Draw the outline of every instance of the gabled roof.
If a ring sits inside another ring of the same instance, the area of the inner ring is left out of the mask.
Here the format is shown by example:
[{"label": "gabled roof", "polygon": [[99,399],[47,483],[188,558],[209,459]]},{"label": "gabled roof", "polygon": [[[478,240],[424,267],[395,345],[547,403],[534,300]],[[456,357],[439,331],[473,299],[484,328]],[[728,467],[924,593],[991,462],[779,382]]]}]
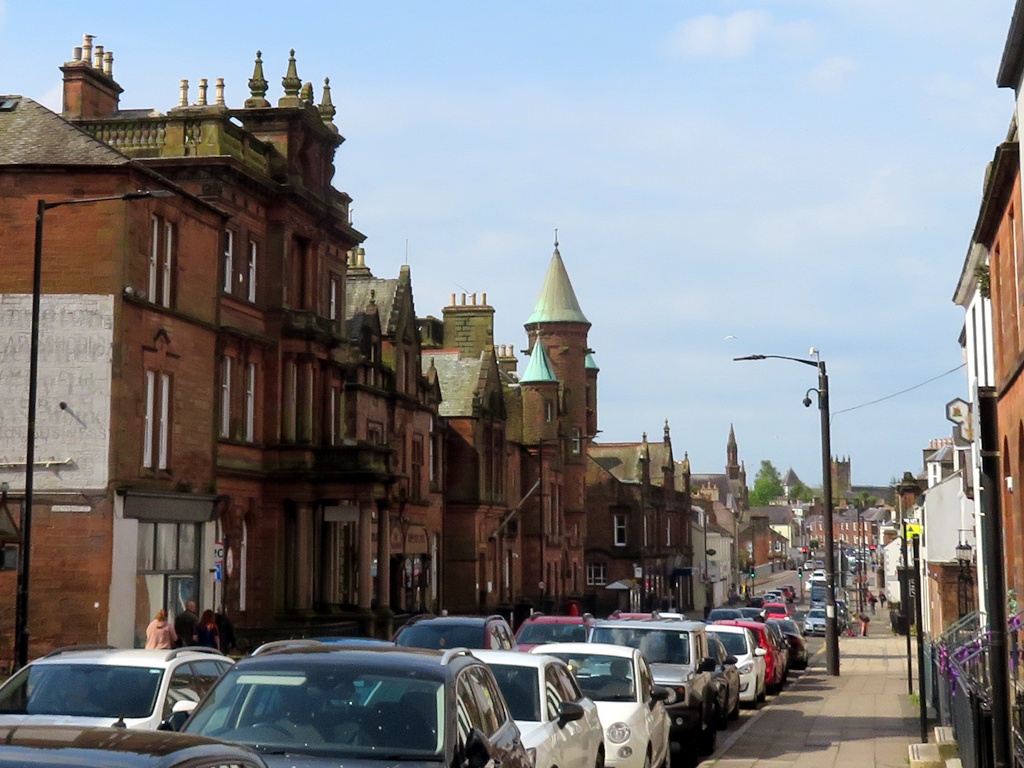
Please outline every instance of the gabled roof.
[{"label": "gabled roof", "polygon": [[797,475],[794,470],[790,467],[787,471],[781,482],[784,487],[791,488],[802,482]]},{"label": "gabled roof", "polygon": [[436,371],[442,399],[438,409],[440,415],[446,417],[462,417],[474,415],[474,401],[485,384],[486,376],[486,354],[473,358],[464,358],[458,349],[452,350],[431,350],[422,352],[422,364],[425,369],[432,366]]},{"label": "gabled roof", "polygon": [[535,343],[526,368],[522,376],[519,380],[520,384],[535,383],[557,383],[558,380],[553,370],[548,356],[542,342],[538,339]]},{"label": "gabled roof", "polygon": [[119,166],[131,163],[131,159],[89,135],[60,116],[30,98],[14,95],[0,95],[0,165],[96,165]]},{"label": "gabled roof", "polygon": [[[642,479],[641,458],[644,448],[644,442],[636,443],[592,443],[588,449],[588,456],[610,474],[623,483],[640,483]],[[670,448],[663,443],[648,443],[647,448],[650,459],[651,475],[651,484],[660,487],[663,482],[662,466],[671,459]]]},{"label": "gabled roof", "polygon": [[535,309],[527,321],[526,326],[536,323],[555,322],[568,322],[589,324],[579,305],[557,246],[557,242],[545,277]]},{"label": "gabled roof", "polygon": [[399,283],[399,279],[386,279],[371,278],[365,279],[347,280],[346,285],[345,308],[345,319],[350,320],[359,312],[365,312],[371,303],[375,304],[381,321],[382,331],[387,335],[393,335],[395,328],[397,310],[396,297]]}]

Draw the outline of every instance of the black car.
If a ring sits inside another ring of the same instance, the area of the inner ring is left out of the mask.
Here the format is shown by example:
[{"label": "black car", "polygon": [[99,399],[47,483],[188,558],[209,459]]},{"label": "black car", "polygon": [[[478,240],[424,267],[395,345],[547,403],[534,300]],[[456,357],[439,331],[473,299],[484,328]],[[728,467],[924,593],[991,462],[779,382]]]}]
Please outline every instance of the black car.
[{"label": "black car", "polygon": [[714,608],[710,610],[706,620],[710,623],[720,620],[739,619],[743,618],[743,614],[739,608]]},{"label": "black car", "polygon": [[790,669],[806,669],[808,665],[808,655],[806,642],[796,622],[791,619],[770,619],[765,623],[775,623],[781,630],[788,644],[788,665]]},{"label": "black car", "polygon": [[463,647],[441,651],[392,647],[343,648],[313,641],[305,646],[298,644],[279,646],[239,661],[217,683],[184,724],[182,731],[250,746],[273,768],[345,765],[350,768],[387,764],[464,766],[481,768],[492,760],[506,768],[531,768],[520,734],[490,669]]},{"label": "black car", "polygon": [[717,635],[710,632],[707,635],[709,657],[715,660],[716,665],[712,675],[717,690],[715,719],[718,729],[726,729],[729,720],[738,718],[740,707],[740,674],[736,666],[737,658],[729,654],[724,645]]},{"label": "black car", "polygon": [[38,765],[59,768],[225,768],[266,768],[266,764],[257,753],[245,747],[208,738],[161,731],[151,731],[117,728],[33,724],[0,727],[0,768],[21,768]]},{"label": "black car", "polygon": [[413,618],[396,632],[393,639],[397,646],[436,649],[461,647],[494,650],[516,650],[516,644],[514,635],[507,621],[501,615],[481,616],[437,616],[428,615]]}]

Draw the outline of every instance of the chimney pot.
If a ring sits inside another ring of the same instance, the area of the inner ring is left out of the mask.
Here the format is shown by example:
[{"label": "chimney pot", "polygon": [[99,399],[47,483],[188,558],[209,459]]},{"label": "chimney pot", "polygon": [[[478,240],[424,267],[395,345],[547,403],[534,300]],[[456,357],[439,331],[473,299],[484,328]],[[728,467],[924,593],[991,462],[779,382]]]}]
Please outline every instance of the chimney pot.
[{"label": "chimney pot", "polygon": [[73,56],[72,61],[82,61],[82,46],[76,46],[73,50]]},{"label": "chimney pot", "polygon": [[216,79],[215,90],[215,102],[217,106],[225,106],[224,89],[224,77],[220,77]]},{"label": "chimney pot", "polygon": [[113,74],[112,70],[113,64],[113,53],[108,51],[104,53],[103,71],[105,75],[112,78]]},{"label": "chimney pot", "polygon": [[189,84],[187,79],[181,79],[179,87],[180,91],[179,102],[178,107],[188,107],[188,92]]},{"label": "chimney pot", "polygon": [[476,306],[477,302],[476,298],[476,294],[475,292],[471,294],[471,304],[472,306]]},{"label": "chimney pot", "polygon": [[481,304],[484,306],[488,305],[487,304],[487,295],[486,292],[482,293],[482,299]]},{"label": "chimney pot", "polygon": [[197,106],[207,106],[207,98],[208,82],[206,78],[202,78],[199,80],[198,93],[198,99]]},{"label": "chimney pot", "polygon": [[464,306],[466,305],[466,294],[462,292],[461,297],[461,305]]},{"label": "chimney pot", "polygon": [[99,45],[95,45],[93,52],[93,66],[94,68],[102,71],[103,55],[103,46]]},{"label": "chimney pot", "polygon": [[82,60],[91,66],[92,60],[92,51],[93,47],[92,42],[95,36],[86,34],[83,35],[82,56]]},{"label": "chimney pot", "polygon": [[450,306],[455,306],[456,304],[456,294],[452,292],[450,300]]}]

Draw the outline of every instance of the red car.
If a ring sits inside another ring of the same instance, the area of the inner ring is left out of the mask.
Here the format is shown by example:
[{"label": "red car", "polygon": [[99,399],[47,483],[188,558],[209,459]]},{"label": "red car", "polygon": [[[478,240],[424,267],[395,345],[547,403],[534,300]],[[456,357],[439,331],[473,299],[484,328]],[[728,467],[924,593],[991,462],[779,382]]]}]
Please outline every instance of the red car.
[{"label": "red car", "polygon": [[562,642],[587,642],[590,628],[594,618],[589,614],[578,616],[546,615],[539,612],[524,620],[516,632],[516,643],[520,651],[528,651],[537,645]]},{"label": "red car", "polygon": [[766,618],[777,618],[786,619],[790,618],[789,608],[787,604],[774,602],[772,603],[766,603],[762,606],[766,613]]},{"label": "red car", "polygon": [[770,693],[776,693],[781,690],[786,670],[786,661],[780,658],[777,646],[773,640],[768,634],[768,630],[763,622],[744,620],[721,620],[713,623],[727,625],[740,626],[751,630],[757,640],[758,646],[766,650],[765,662],[766,666],[766,687]]}]

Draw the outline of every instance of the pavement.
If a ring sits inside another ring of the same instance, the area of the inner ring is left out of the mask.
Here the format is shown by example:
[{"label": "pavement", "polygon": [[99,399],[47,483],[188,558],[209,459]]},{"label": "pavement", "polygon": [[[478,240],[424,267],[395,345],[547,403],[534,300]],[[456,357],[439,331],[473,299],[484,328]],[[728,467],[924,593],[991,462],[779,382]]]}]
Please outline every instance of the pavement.
[{"label": "pavement", "polygon": [[811,658],[808,669],[765,705],[734,733],[720,734],[717,751],[701,765],[719,768],[905,768],[908,764],[908,745],[921,742],[918,703],[907,692],[906,638],[882,632],[877,636],[839,638],[840,676],[827,676],[823,646]]}]

